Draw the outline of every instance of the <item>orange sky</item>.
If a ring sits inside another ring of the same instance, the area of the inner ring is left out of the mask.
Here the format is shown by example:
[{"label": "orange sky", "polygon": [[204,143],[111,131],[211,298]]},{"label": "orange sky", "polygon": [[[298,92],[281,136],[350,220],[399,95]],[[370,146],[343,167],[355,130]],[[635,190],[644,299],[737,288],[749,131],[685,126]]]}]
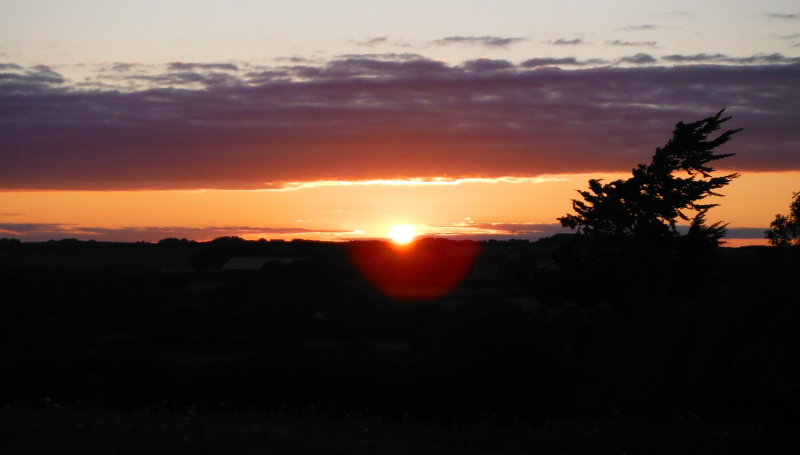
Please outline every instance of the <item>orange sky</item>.
[{"label": "orange sky", "polygon": [[[198,240],[208,240],[222,234],[217,228],[228,227],[224,235],[240,235],[246,238],[293,238],[332,239],[385,237],[392,226],[398,224],[413,224],[419,233],[500,233],[508,226],[487,227],[487,223],[510,225],[525,223],[541,224],[556,223],[556,218],[569,212],[576,189],[586,189],[589,178],[627,178],[629,174],[578,174],[551,176],[538,183],[530,181],[471,181],[455,184],[329,184],[289,190],[233,191],[218,190],[188,191],[0,192],[0,225],[7,225],[2,236],[20,237],[20,230],[8,229],[8,224],[58,224],[62,230],[51,234],[52,238],[76,237],[87,238],[85,232],[72,235],[74,228],[105,228],[119,231],[97,231],[96,239],[133,241],[131,228],[192,228],[196,230],[187,234]],[[709,212],[709,220],[729,222],[731,228],[766,228],[777,213],[786,212],[793,191],[800,191],[800,172],[781,173],[746,173],[723,190],[725,197],[716,199],[722,205]],[[156,231],[141,232],[141,240],[151,241],[181,234]]]}]

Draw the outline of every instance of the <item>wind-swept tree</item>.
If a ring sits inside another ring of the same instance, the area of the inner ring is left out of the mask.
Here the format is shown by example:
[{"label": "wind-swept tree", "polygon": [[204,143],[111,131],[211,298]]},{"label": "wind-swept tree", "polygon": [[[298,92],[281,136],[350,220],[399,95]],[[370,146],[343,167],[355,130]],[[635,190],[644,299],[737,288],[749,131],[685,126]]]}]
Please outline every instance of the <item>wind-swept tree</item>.
[{"label": "wind-swept tree", "polygon": [[672,138],[664,147],[658,148],[649,165],[640,164],[632,170],[632,177],[625,180],[617,180],[607,183],[594,179],[589,181],[589,191],[578,191],[584,200],[573,200],[573,209],[578,214],[569,214],[558,219],[564,227],[576,228],[584,233],[604,236],[634,238],[637,242],[648,244],[669,241],[679,236],[676,226],[679,220],[689,221],[691,225],[687,238],[694,244],[717,245],[725,234],[725,225],[718,223],[706,226],[705,217],[708,210],[718,205],[704,201],[709,196],[721,196],[715,191],[727,185],[740,175],[735,173],[722,176],[711,176],[715,169],[708,164],[735,154],[714,154],[714,149],[726,143],[739,129],[726,131],[712,140],[709,136],[731,117],[721,118],[724,109],[714,116],[687,124],[680,122],[676,125]]},{"label": "wind-swept tree", "polygon": [[765,236],[773,246],[788,246],[793,244],[800,245],[800,192],[793,193],[793,200],[790,205],[789,215],[778,214],[770,225],[770,229],[765,231]]}]

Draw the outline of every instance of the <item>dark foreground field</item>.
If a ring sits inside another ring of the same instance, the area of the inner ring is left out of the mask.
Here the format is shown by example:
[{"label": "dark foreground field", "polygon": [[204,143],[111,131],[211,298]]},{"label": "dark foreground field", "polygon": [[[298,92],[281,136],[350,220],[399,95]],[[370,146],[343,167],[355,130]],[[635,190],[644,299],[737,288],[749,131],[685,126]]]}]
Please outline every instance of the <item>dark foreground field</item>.
[{"label": "dark foreground field", "polygon": [[[754,248],[722,249],[700,256],[625,258],[623,265],[607,258],[600,268],[566,240],[482,243],[466,278],[453,291],[429,300],[402,301],[385,296],[365,279],[346,244],[243,242],[234,239],[209,243],[148,245],[68,244],[13,245],[0,251],[0,449],[16,453],[713,453],[787,453],[800,449],[796,436],[800,419],[800,303],[795,282],[800,270],[798,249]],[[461,258],[447,241],[428,241],[422,264],[438,264],[436,257]],[[273,258],[257,271],[221,270],[229,258],[251,257]],[[432,281],[415,274],[414,281],[430,288]]]}]

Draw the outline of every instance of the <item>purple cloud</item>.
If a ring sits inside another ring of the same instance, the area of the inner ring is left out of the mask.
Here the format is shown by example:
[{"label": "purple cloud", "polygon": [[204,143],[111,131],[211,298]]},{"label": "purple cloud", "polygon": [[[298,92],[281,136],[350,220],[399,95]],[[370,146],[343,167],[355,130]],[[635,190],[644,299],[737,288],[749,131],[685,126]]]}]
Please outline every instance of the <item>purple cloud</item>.
[{"label": "purple cloud", "polygon": [[606,41],[607,44],[617,46],[641,46],[654,47],[657,45],[657,41],[630,41],[614,40],[612,41]]},{"label": "purple cloud", "polygon": [[576,45],[585,44],[583,40],[580,38],[576,38],[571,40],[567,40],[562,38],[559,38],[554,41],[550,42],[550,44],[557,45]]},{"label": "purple cloud", "polygon": [[662,60],[677,63],[726,63],[744,65],[752,64],[756,65],[773,64],[783,64],[800,63],[800,57],[788,57],[779,53],[767,54],[758,54],[748,57],[734,57],[723,54],[712,54],[700,53],[691,55],[674,54],[661,57]]},{"label": "purple cloud", "polygon": [[199,240],[210,240],[217,237],[230,236],[257,237],[325,235],[334,236],[345,234],[350,234],[354,231],[334,229],[279,228],[271,227],[249,226],[218,226],[193,228],[189,227],[141,227],[109,228],[82,226],[58,223],[0,223],[0,238],[8,237],[17,238],[27,242],[44,241],[52,239],[75,238],[80,240],[119,241],[127,242],[144,241],[152,242],[171,237]]},{"label": "purple cloud", "polygon": [[579,66],[600,65],[609,63],[608,61],[601,59],[592,59],[580,61],[573,57],[565,57],[563,58],[534,58],[523,61],[519,66],[523,68],[533,68],[545,66]]},{"label": "purple cloud", "polygon": [[482,59],[470,60],[463,63],[464,68],[470,71],[481,72],[513,69],[516,65],[506,60],[500,60],[481,58]]},{"label": "purple cloud", "polygon": [[168,66],[170,70],[182,71],[205,70],[237,71],[239,70],[238,66],[230,63],[197,63],[171,62]]},{"label": "purple cloud", "polygon": [[459,36],[452,36],[433,41],[430,44],[439,45],[463,44],[497,48],[500,47],[507,47],[512,44],[526,40],[525,38],[513,37],[503,37],[487,36],[477,37],[471,36],[467,37]]},{"label": "purple cloud", "polygon": [[[340,179],[531,176],[575,172],[625,172],[638,163],[647,162],[657,146],[664,145],[676,122],[698,120],[728,106],[731,128],[746,127],[725,149],[738,155],[725,161],[725,167],[735,171],[800,170],[800,64],[759,64],[652,66],[573,69],[537,68],[548,59],[531,59],[515,67],[504,60],[476,60],[455,66],[423,58],[391,60],[355,57],[335,60],[321,66],[281,66],[244,73],[168,72],[161,74],[116,74],[121,81],[148,76],[152,88],[131,91],[82,89],[39,67],[0,73],[0,190],[84,189],[88,190],[221,188],[234,189],[276,188],[283,182]],[[550,59],[551,64],[580,66],[577,60]]]},{"label": "purple cloud", "polygon": [[619,63],[626,63],[638,65],[649,64],[657,63],[657,59],[650,55],[645,53],[638,53],[631,56],[626,56],[619,59]]}]

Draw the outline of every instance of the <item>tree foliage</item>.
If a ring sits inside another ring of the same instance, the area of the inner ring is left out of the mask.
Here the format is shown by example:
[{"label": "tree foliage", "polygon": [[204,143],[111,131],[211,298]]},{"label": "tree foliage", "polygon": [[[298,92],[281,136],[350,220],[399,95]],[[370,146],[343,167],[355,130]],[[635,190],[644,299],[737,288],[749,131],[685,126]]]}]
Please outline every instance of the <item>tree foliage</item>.
[{"label": "tree foliage", "polygon": [[800,245],[800,192],[793,193],[793,200],[790,204],[789,215],[777,214],[775,218],[770,225],[770,229],[765,231],[765,236],[773,246],[788,246],[793,244]]},{"label": "tree foliage", "polygon": [[715,191],[727,185],[740,175],[735,173],[722,176],[712,176],[714,170],[710,163],[735,154],[714,154],[713,150],[727,142],[739,129],[726,131],[712,140],[709,136],[731,117],[722,118],[723,109],[714,116],[686,124],[680,121],[676,126],[672,137],[664,147],[658,148],[649,165],[640,164],[632,170],[632,177],[625,180],[617,180],[607,183],[594,179],[589,181],[589,191],[578,191],[584,200],[573,200],[573,209],[578,214],[569,214],[557,219],[565,226],[588,234],[632,237],[638,241],[649,243],[673,239],[679,236],[676,227],[679,220],[689,221],[691,226],[687,236],[688,240],[709,245],[718,245],[725,232],[725,225],[718,223],[707,225],[705,219],[708,210],[718,205],[704,201],[709,196],[721,196]]}]

